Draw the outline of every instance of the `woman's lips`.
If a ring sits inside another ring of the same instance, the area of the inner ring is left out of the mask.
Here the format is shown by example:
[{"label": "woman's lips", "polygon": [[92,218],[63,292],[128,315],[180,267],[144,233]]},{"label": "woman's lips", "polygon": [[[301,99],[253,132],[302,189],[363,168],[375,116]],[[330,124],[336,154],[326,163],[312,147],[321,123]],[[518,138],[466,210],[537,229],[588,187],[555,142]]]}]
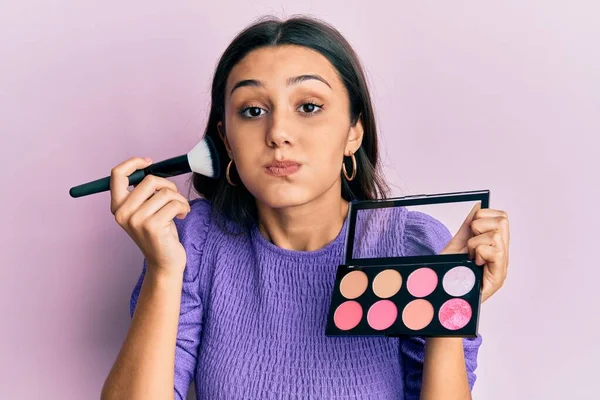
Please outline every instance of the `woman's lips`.
[{"label": "woman's lips", "polygon": [[292,174],[293,174],[299,170],[301,166],[298,164],[290,164],[292,165],[282,166],[274,166],[276,165],[266,167],[265,170],[267,174],[278,177],[288,176]]}]

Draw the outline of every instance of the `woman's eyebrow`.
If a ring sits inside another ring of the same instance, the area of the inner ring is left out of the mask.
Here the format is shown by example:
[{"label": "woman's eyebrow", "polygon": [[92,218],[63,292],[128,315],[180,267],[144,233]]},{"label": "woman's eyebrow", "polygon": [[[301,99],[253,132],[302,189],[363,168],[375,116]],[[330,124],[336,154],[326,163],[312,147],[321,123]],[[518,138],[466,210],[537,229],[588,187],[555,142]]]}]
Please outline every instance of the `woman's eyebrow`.
[{"label": "woman's eyebrow", "polygon": [[330,85],[324,78],[319,75],[313,74],[305,74],[299,76],[288,78],[287,83],[288,86],[300,83],[305,81],[312,80],[316,80],[321,82],[325,84],[331,89]]},{"label": "woman's eyebrow", "polygon": [[[319,75],[313,74],[298,75],[300,76],[291,77],[287,79],[287,85],[289,86],[297,84],[305,81],[312,80],[316,80],[321,82],[328,86],[331,89],[330,85],[324,78]],[[245,79],[237,82],[232,88],[230,92],[230,97],[236,89],[247,86],[258,87],[263,87],[265,86],[263,82],[259,80],[253,79]]]}]

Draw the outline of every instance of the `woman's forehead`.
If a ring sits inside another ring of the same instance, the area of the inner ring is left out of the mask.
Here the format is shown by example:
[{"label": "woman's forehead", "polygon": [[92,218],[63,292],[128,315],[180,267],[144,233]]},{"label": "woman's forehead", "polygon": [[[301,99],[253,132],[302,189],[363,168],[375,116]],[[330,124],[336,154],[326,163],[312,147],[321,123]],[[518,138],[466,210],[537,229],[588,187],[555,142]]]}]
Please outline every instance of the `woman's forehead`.
[{"label": "woman's forehead", "polygon": [[254,50],[244,57],[239,63],[235,65],[228,77],[226,90],[230,90],[240,80],[258,80],[267,86],[271,85],[287,84],[289,79],[305,75],[317,75],[327,81],[332,88],[341,83],[335,69],[326,57],[314,50],[305,47],[292,45],[264,47]]}]

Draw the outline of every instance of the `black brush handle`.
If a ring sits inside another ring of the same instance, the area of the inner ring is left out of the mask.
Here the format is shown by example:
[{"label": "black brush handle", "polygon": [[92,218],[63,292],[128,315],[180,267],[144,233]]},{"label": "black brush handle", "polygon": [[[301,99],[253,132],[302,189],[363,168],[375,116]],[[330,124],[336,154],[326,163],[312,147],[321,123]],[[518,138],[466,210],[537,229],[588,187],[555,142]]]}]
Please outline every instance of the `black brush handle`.
[{"label": "black brush handle", "polygon": [[[141,170],[137,170],[129,176],[129,186],[138,184],[143,180],[145,176],[152,174],[161,177],[169,177],[183,174],[191,171],[186,154],[180,156],[174,157],[151,165]],[[102,192],[110,190],[110,176],[82,184],[71,188],[69,192],[72,198],[76,198],[88,195]]]}]

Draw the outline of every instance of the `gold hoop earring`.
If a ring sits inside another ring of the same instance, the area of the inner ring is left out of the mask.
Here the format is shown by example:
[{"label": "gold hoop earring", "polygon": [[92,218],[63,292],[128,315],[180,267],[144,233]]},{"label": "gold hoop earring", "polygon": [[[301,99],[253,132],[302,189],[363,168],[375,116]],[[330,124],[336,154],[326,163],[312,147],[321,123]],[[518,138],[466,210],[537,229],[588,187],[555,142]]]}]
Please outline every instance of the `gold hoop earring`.
[{"label": "gold hoop earring", "polygon": [[227,166],[226,171],[226,179],[228,183],[232,186],[238,186],[238,184],[235,184],[231,181],[230,176],[230,168],[233,162],[233,160],[231,159]]},{"label": "gold hoop earring", "polygon": [[342,167],[345,178],[349,181],[351,181],[355,178],[357,171],[357,166],[356,159],[354,154],[351,154],[352,163],[353,167],[352,175],[349,177],[347,172],[345,163],[343,160],[342,165]]}]

